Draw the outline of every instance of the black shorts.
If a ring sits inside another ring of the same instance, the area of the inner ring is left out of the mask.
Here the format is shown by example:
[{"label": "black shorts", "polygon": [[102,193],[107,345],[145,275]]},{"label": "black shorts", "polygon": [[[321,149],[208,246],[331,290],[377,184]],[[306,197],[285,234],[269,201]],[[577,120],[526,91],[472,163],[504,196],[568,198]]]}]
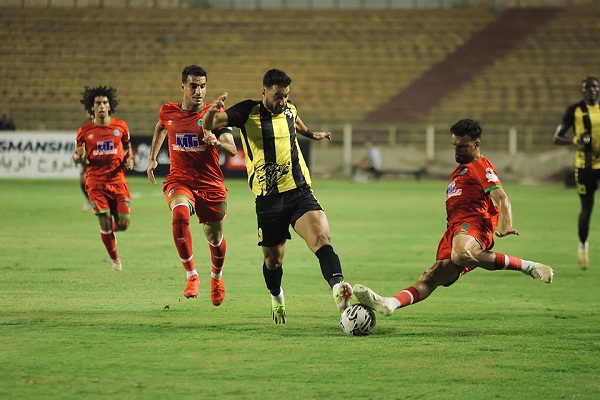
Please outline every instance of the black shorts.
[{"label": "black shorts", "polygon": [[593,194],[598,188],[598,181],[600,178],[600,169],[582,168],[575,168],[575,179],[578,193],[582,196],[589,195]]},{"label": "black shorts", "polygon": [[322,210],[322,207],[314,196],[311,189],[308,185],[304,185],[296,189],[272,195],[264,196],[259,196],[255,199],[258,228],[258,246],[271,247],[276,246],[292,238],[289,229],[290,225],[293,227],[296,221],[308,211],[318,210]]}]

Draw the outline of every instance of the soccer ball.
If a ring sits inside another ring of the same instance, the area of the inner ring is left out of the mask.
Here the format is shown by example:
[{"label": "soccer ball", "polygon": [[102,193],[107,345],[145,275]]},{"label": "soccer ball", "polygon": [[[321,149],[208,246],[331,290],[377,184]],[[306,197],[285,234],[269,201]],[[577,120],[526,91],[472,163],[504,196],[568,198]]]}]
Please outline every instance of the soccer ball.
[{"label": "soccer ball", "polygon": [[374,311],[370,308],[364,305],[358,303],[350,306],[344,310],[340,318],[340,324],[344,333],[355,336],[362,336],[371,334],[374,331],[376,320]]}]

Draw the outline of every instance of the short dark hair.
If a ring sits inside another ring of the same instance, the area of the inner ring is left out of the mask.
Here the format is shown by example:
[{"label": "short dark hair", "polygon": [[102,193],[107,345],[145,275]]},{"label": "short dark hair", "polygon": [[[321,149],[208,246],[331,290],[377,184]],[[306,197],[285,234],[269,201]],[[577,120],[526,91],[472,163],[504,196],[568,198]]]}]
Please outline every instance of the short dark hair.
[{"label": "short dark hair", "polygon": [[482,129],[479,122],[475,120],[469,119],[462,119],[451,126],[450,131],[453,134],[458,137],[468,136],[472,139],[481,139]]},{"label": "short dark hair", "polygon": [[186,83],[187,81],[187,77],[190,75],[195,76],[206,77],[207,79],[207,71],[203,68],[197,65],[189,65],[185,67],[184,68],[182,72],[182,83]]},{"label": "short dark hair", "polygon": [[263,81],[263,87],[267,88],[275,85],[283,87],[287,87],[291,84],[292,80],[284,71],[277,69],[271,69],[264,74]]},{"label": "short dark hair", "polygon": [[94,101],[96,97],[101,96],[106,96],[109,102],[110,107],[109,114],[110,115],[116,111],[117,106],[119,102],[116,97],[117,89],[110,87],[105,86],[101,86],[93,87],[85,86],[82,93],[82,98],[80,102],[84,107],[88,114],[93,115],[93,111]]}]

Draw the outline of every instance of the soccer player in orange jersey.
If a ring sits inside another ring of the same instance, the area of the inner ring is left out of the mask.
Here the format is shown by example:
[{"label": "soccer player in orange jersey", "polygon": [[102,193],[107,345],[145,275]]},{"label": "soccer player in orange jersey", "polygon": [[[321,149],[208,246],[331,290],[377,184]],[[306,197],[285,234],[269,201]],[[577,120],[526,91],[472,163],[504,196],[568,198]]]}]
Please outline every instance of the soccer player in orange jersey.
[{"label": "soccer player in orange jersey", "polygon": [[[477,267],[489,270],[515,270],[547,283],[551,283],[554,275],[552,268],[546,265],[491,251],[494,244],[494,234],[498,237],[520,234],[513,226],[511,204],[492,163],[480,153],[481,136],[482,130],[478,122],[468,119],[462,119],[450,128],[457,166],[450,176],[450,182],[447,188],[446,210],[447,214],[447,229],[439,244],[435,263],[423,273],[418,281],[391,297],[382,297],[364,285],[356,284],[353,289],[355,295],[360,302],[387,316],[391,315],[395,309],[411,305],[425,299],[439,286],[450,286],[462,275]],[[502,220],[502,227],[496,232],[500,215]]]},{"label": "soccer player in orange jersey", "polygon": [[130,142],[130,135],[129,130],[125,122],[111,116],[116,110],[118,102],[116,95],[116,89],[104,86],[92,87],[85,86],[81,101],[86,111],[94,117],[78,129],[76,140],[76,148],[72,156],[74,162],[78,164],[87,162],[85,188],[100,225],[100,232],[102,241],[110,257],[113,271],[121,271],[122,267],[117,248],[114,231],[125,231],[129,227],[130,219],[130,206],[131,198],[127,181],[125,177],[125,169],[134,169],[134,158]]},{"label": "soccer player in orange jersey", "polygon": [[163,191],[172,214],[172,232],[177,251],[187,275],[187,283],[183,293],[186,298],[192,298],[198,296],[199,278],[196,268],[189,225],[191,216],[196,214],[208,242],[212,261],[210,285],[210,296],[213,304],[218,307],[224,299],[225,291],[222,274],[226,251],[226,243],[223,233],[223,220],[227,213],[226,191],[224,176],[219,163],[219,151],[233,157],[237,152],[231,129],[227,127],[216,129],[212,132],[203,130],[202,119],[206,111],[212,105],[204,102],[206,93],[207,73],[204,69],[196,65],[188,65],[182,71],[181,89],[183,96],[182,102],[169,102],[164,104],[159,111],[159,120],[154,130],[147,171],[148,179],[156,185],[154,170],[158,165],[157,156],[164,140],[167,136],[170,160],[170,169],[163,186]]}]

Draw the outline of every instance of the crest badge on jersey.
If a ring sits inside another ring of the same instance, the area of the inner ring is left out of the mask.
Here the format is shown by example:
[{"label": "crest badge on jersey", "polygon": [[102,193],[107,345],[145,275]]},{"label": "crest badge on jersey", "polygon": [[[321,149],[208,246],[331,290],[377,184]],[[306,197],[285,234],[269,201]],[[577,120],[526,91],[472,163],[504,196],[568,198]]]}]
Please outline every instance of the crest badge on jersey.
[{"label": "crest badge on jersey", "polygon": [[117,129],[116,128],[113,132],[114,137],[115,136],[119,136],[120,135],[120,131]]},{"label": "crest badge on jersey", "polygon": [[197,125],[198,127],[202,127],[202,119],[198,119],[200,120],[197,120]]}]

